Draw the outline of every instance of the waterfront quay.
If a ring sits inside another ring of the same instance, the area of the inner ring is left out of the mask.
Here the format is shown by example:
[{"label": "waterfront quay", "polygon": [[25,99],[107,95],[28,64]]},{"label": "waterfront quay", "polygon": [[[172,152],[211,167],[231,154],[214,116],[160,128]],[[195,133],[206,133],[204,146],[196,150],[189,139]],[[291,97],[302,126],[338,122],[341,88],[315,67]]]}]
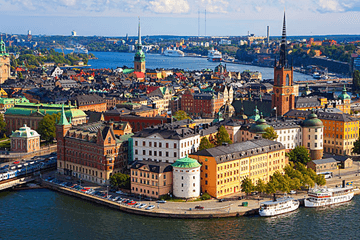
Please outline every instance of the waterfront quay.
[{"label": "waterfront quay", "polygon": [[[126,204],[115,202],[109,199],[88,194],[68,187],[42,180],[41,183],[43,187],[87,201],[93,202],[110,208],[131,214],[153,217],[167,218],[190,219],[223,218],[246,216],[257,215],[260,203],[268,200],[272,198],[257,195],[253,196],[247,196],[246,199],[238,199],[238,196],[231,197],[221,202],[217,199],[205,200],[206,201],[180,202],[167,201],[166,203],[157,203],[157,200],[149,201],[140,199],[126,195],[111,193],[112,197],[120,197],[125,198],[146,204],[147,206],[154,205],[154,209],[148,210],[140,208],[135,208]],[[336,174],[332,179],[328,180],[327,187],[334,187],[337,185],[341,185],[342,180],[348,182],[352,182],[355,189],[354,194],[359,196],[360,192],[357,188],[360,184],[360,176],[353,168],[343,173],[340,179]],[[88,189],[92,188],[106,193],[107,189],[103,187],[97,186],[91,183],[82,181],[80,184]],[[302,206],[303,204],[303,200],[308,197],[306,191],[298,191],[297,193],[289,196],[299,200]],[[201,206],[202,209],[197,209],[197,206]],[[243,203],[247,203],[245,207]]]}]

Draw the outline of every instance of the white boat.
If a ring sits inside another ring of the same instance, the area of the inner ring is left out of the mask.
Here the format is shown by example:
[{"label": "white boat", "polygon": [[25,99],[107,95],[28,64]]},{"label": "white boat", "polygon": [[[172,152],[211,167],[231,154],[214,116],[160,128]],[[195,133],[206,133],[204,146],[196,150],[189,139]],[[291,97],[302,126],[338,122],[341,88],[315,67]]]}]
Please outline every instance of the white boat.
[{"label": "white boat", "polygon": [[183,57],[185,56],[184,52],[180,51],[182,50],[178,50],[175,48],[173,49],[167,49],[164,51],[164,55],[166,56],[173,57]]},{"label": "white boat", "polygon": [[217,50],[211,49],[213,50],[209,50],[208,53],[208,59],[209,61],[218,62],[222,61],[222,56],[221,52],[220,52]]},{"label": "white boat", "polygon": [[346,202],[351,201],[354,195],[354,191],[352,186],[345,186],[345,181],[343,181],[343,185],[339,187],[333,188],[318,188],[316,185],[315,188],[309,190],[308,195],[309,197],[304,200],[304,203],[305,207],[309,207],[313,208],[318,207],[323,207],[335,204],[345,203]]},{"label": "white boat", "polygon": [[88,50],[83,46],[79,44],[78,43],[75,47],[75,51],[73,52],[83,54],[88,54]]},{"label": "white boat", "polygon": [[299,208],[300,202],[297,200],[291,197],[285,197],[277,199],[276,199],[275,195],[273,200],[260,203],[259,215],[261,216],[268,217],[274,216],[294,211]]}]

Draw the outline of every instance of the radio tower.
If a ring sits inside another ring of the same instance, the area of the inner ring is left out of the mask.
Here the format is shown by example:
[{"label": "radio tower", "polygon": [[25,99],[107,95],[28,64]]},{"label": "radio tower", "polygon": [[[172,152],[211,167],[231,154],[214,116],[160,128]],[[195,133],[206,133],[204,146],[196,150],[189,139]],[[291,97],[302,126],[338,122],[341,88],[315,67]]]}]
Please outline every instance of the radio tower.
[{"label": "radio tower", "polygon": [[206,8],[205,10],[205,38],[206,36]]},{"label": "radio tower", "polygon": [[198,37],[200,37],[200,8],[198,11]]}]

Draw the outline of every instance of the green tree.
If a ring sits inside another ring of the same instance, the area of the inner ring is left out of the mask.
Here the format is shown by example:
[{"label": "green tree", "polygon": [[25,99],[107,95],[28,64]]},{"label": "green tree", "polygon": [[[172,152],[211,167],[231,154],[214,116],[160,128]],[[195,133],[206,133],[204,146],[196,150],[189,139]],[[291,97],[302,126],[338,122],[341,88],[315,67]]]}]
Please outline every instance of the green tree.
[{"label": "green tree", "polygon": [[289,161],[291,161],[295,163],[299,163],[306,164],[311,161],[310,154],[309,156],[309,151],[303,146],[298,146],[296,147],[288,153],[287,154],[288,158],[289,156]]},{"label": "green tree", "polygon": [[42,140],[44,140],[47,142],[51,142],[55,139],[56,135],[56,124],[60,118],[60,113],[56,114],[51,114],[53,115],[46,114],[43,119],[39,122],[39,125],[37,131],[40,135]]},{"label": "green tree", "polygon": [[128,174],[118,173],[114,173],[110,178],[110,182],[111,186],[118,188],[129,189],[130,189],[130,176]]},{"label": "green tree", "polygon": [[203,137],[200,142],[199,149],[200,150],[202,150],[212,148],[214,147],[214,144],[211,143],[208,139],[209,138]]},{"label": "green tree", "polygon": [[245,192],[247,194],[252,193],[250,192],[254,191],[255,187],[250,178],[246,177],[246,178],[242,180],[241,184],[242,192]]},{"label": "green tree", "polygon": [[224,143],[232,144],[232,140],[230,139],[229,135],[226,130],[224,126],[222,124],[219,129],[216,135],[216,144],[217,146],[221,146]]},{"label": "green tree", "polygon": [[352,153],[355,154],[360,154],[360,136],[354,143],[354,145],[352,149]]},{"label": "green tree", "polygon": [[180,110],[176,112],[173,117],[177,120],[179,121],[182,120],[187,119],[191,119],[185,111],[181,110]]},{"label": "green tree", "polygon": [[2,114],[0,114],[0,133],[1,133],[5,132],[6,128],[6,122],[5,122]]},{"label": "green tree", "polygon": [[314,182],[318,185],[322,186],[326,185],[326,180],[324,176],[325,175],[316,175]]},{"label": "green tree", "polygon": [[265,129],[265,133],[262,134],[262,137],[266,139],[273,140],[277,139],[278,137],[277,133],[275,132],[273,127],[268,127]]},{"label": "green tree", "polygon": [[266,184],[266,188],[265,192],[268,194],[272,194],[276,193],[277,189],[276,183],[274,181],[270,181]]},{"label": "green tree", "polygon": [[256,187],[255,186],[256,191],[260,192],[258,193],[262,193],[266,192],[266,185],[262,179],[258,179]]}]

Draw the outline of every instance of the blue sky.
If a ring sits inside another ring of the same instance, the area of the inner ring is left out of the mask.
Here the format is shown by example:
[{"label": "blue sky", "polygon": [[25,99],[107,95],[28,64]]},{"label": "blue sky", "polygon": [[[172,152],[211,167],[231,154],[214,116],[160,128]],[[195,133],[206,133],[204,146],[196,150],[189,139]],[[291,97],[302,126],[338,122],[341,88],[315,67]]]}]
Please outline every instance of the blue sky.
[{"label": "blue sky", "polygon": [[200,10],[200,35],[205,35],[205,28],[204,13],[206,8],[207,16],[206,33],[213,36],[246,35],[248,31],[257,35],[266,36],[266,26],[270,26],[271,35],[281,35],[282,17],[285,6],[286,8],[288,35],[360,34],[360,0],[230,0],[0,0],[0,32],[4,32],[16,34],[26,34],[27,30],[31,30],[33,34],[62,35],[69,35],[73,29],[80,35],[89,36],[93,35],[114,36],[136,35],[137,27],[137,16],[142,17],[142,35],[198,35],[198,14]]}]

